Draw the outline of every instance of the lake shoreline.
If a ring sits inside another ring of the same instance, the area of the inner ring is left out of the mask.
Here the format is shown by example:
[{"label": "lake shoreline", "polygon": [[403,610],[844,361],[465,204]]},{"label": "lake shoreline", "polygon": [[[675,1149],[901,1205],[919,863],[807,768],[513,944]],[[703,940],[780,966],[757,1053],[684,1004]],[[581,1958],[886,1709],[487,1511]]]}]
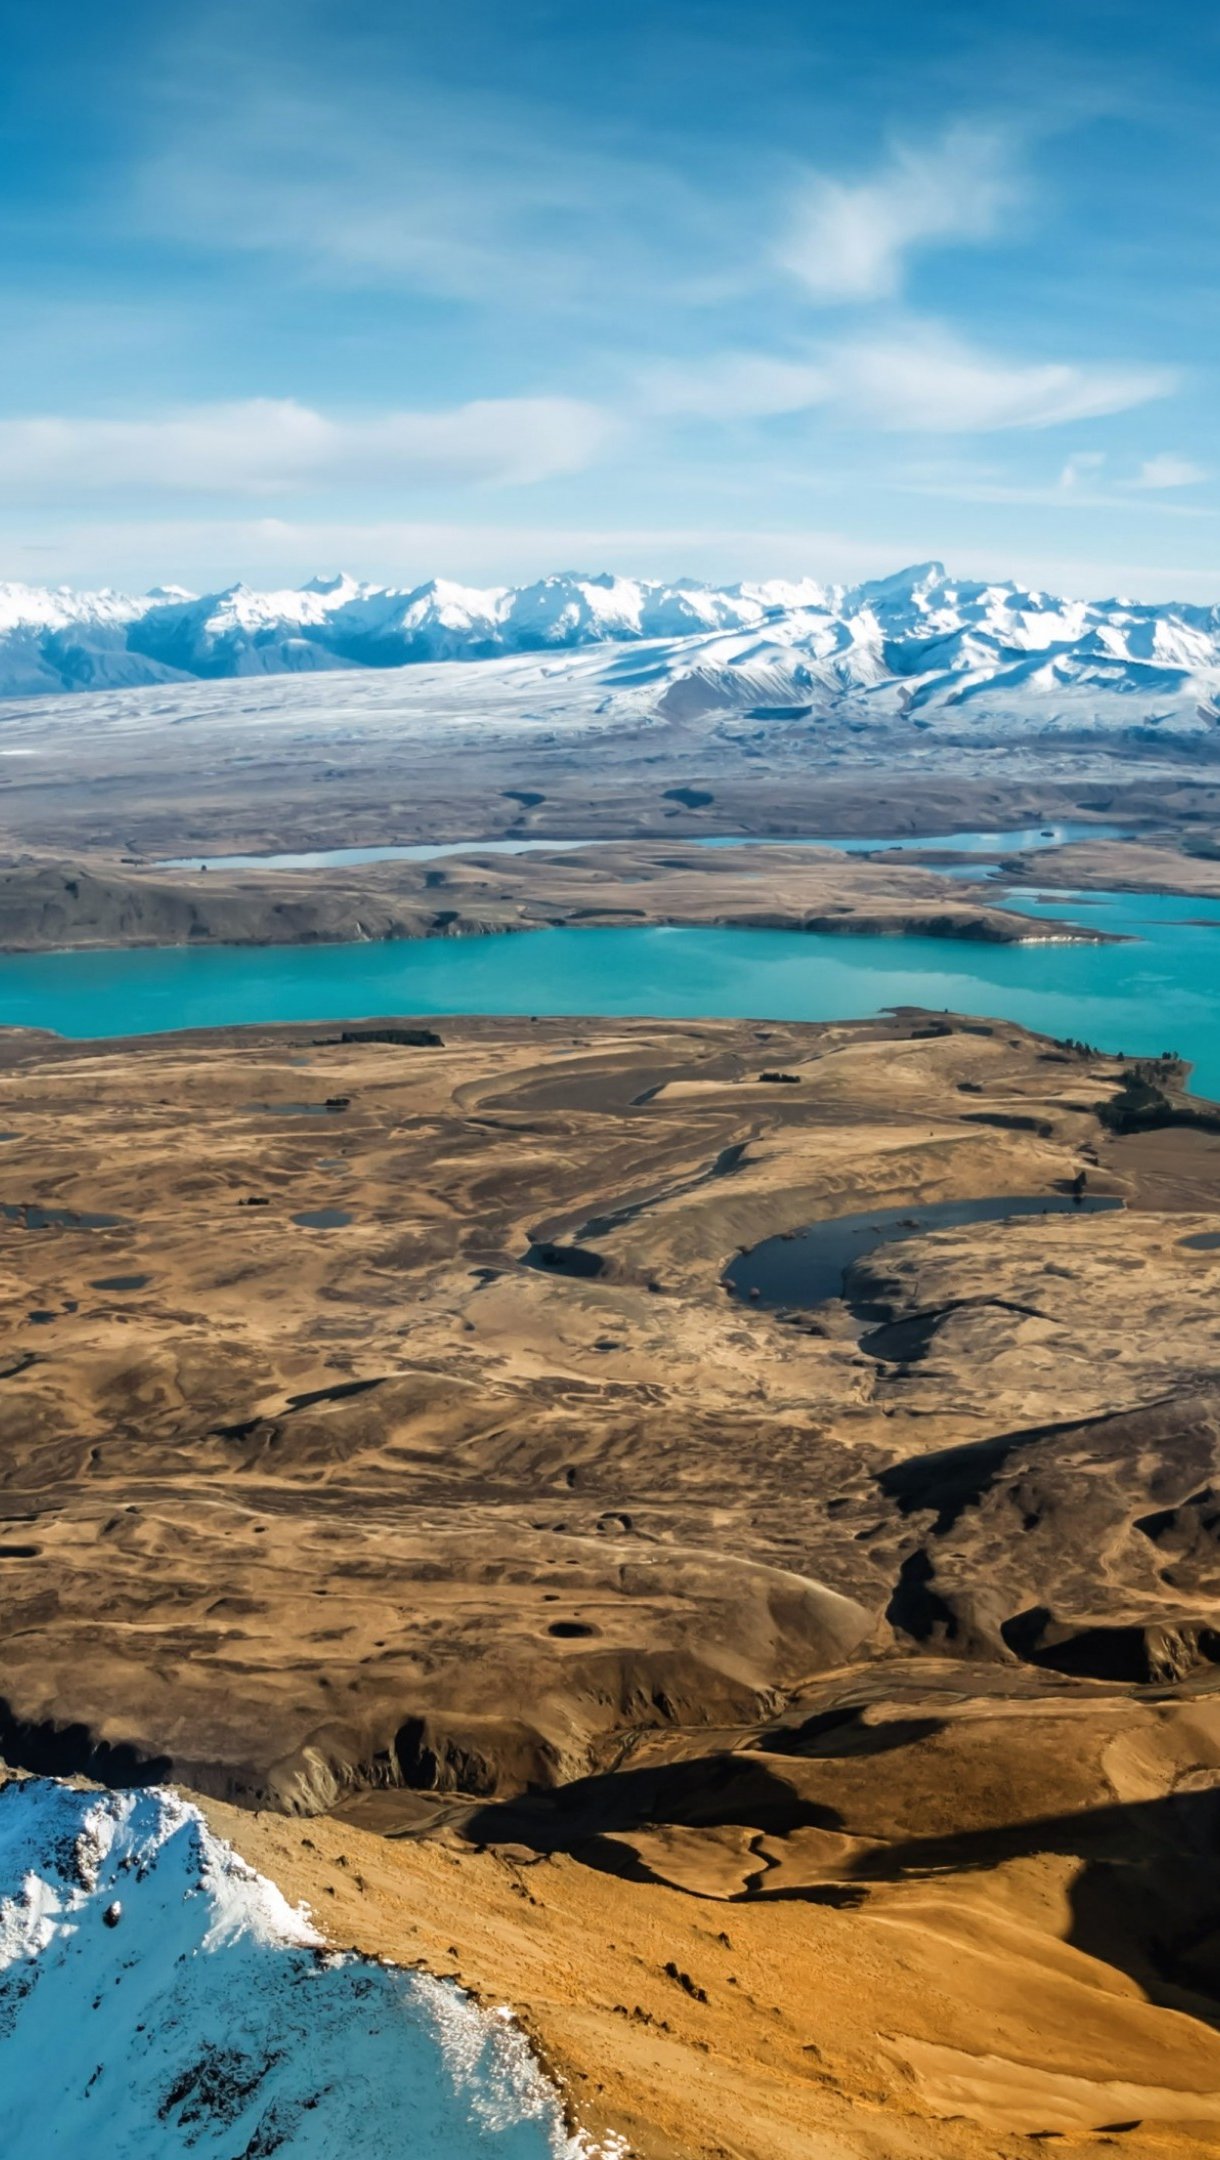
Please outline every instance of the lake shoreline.
[{"label": "lake shoreline", "polygon": [[[708,848],[651,842],[598,844],[576,850],[506,856],[471,854],[438,862],[398,860],[340,869],[212,872],[132,869],[107,860],[67,861],[35,858],[0,866],[0,953],[220,946],[265,948],[451,940],[555,927],[763,928],[835,936],[921,936],[999,944],[1024,943],[1033,936],[1025,919],[989,890],[981,862],[977,881],[964,890],[962,875],[896,857],[880,861],[799,844]],[[1087,923],[1061,923],[1054,934],[1064,940],[1096,941],[1100,933]]]}]

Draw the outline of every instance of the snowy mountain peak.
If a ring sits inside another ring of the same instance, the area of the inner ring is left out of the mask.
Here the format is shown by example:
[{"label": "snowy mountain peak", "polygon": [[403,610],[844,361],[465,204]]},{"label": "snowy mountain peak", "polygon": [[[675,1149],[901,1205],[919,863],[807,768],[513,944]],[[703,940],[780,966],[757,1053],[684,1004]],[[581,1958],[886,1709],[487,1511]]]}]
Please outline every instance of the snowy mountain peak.
[{"label": "snowy mountain peak", "polygon": [[943,564],[934,559],[926,562],[904,568],[882,579],[869,581],[859,589],[875,599],[887,598],[899,599],[906,597],[917,600],[948,584],[947,574]]},{"label": "snowy mountain peak", "polygon": [[44,1780],[12,1781],[0,1791],[0,1995],[4,2001],[5,2079],[0,2090],[0,2143],[6,2152],[54,2153],[67,2160],[102,2152],[139,2160],[180,2152],[205,2160],[278,2153],[282,2160],[328,2160],[338,2152],[421,2153],[446,2160],[612,2160],[622,2147],[567,2133],[557,2098],[508,2017],[480,2009],[449,1982],[327,1951],[311,1921],[211,1833],[201,1815],[169,1790],[90,1794]]},{"label": "snowy mountain peak", "polygon": [[360,589],[358,582],[345,571],[328,575],[318,573],[301,588],[303,592],[328,597],[332,597],[338,594],[353,594]]},{"label": "snowy mountain peak", "polygon": [[1023,723],[1161,730],[1196,733],[1220,714],[1220,607],[1065,599],[1010,582],[957,579],[929,560],[853,587],[827,586],[811,579],[713,584],[629,578],[606,570],[557,572],[520,587],[473,587],[439,577],[409,588],[360,582],[345,573],[316,576],[300,589],[259,592],[242,583],[200,597],[170,585],[138,597],[0,584],[0,698],[177,681],[478,661],[609,648],[645,642],[652,648],[642,700],[657,706],[678,683],[696,682],[682,700],[730,711],[811,706],[925,726],[933,714],[1021,714]]}]

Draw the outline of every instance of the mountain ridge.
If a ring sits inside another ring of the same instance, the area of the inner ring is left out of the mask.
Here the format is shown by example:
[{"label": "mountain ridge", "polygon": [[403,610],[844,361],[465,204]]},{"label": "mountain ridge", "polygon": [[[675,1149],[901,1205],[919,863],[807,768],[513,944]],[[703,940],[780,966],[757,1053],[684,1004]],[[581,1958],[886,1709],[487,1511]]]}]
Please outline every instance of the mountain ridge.
[{"label": "mountain ridge", "polygon": [[1165,726],[1193,733],[1220,724],[1220,605],[1067,599],[1010,582],[956,579],[935,560],[852,586],[778,580],[718,585],[564,571],[522,586],[473,587],[437,578],[407,589],[359,581],[345,574],[315,577],[301,587],[260,591],[240,583],[199,597],[171,585],[140,596],[0,584],[0,699],[199,681],[533,658],[607,649],[607,681],[626,680],[613,649],[629,648],[661,703],[667,696],[740,707],[743,685],[762,684],[756,700],[780,714],[849,697],[916,721],[920,712],[987,701],[1030,709],[1118,705],[1110,719],[1120,727]]}]

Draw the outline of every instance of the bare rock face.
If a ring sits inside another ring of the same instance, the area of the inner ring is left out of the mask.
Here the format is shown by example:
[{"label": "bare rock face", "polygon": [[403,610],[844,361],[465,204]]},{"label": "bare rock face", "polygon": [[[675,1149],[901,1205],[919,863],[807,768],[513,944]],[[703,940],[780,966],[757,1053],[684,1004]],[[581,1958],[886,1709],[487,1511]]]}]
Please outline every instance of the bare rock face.
[{"label": "bare rock face", "polygon": [[1180,1615],[1116,1617],[1091,1626],[1085,1621],[1059,1619],[1048,1607],[1037,1606],[1004,1623],[1004,1641],[1017,1655],[1042,1668],[1092,1679],[1146,1684],[1169,1684],[1220,1664],[1220,1631],[1185,1613]]}]

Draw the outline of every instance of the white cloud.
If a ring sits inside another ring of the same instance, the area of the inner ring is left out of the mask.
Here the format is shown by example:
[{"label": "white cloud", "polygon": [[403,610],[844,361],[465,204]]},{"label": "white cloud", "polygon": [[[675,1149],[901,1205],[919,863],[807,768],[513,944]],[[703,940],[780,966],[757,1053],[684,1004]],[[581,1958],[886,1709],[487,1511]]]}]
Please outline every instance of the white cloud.
[{"label": "white cloud", "polygon": [[270,496],[326,485],[526,484],[587,468],[607,444],[614,424],[599,408],[571,398],[538,397],[477,401],[435,412],[393,410],[355,418],[332,418],[292,400],[255,399],[190,407],[149,419],[125,420],[48,416],[0,421],[0,483],[13,492],[145,491]]},{"label": "white cloud", "polygon": [[1058,488],[1066,493],[1078,492],[1083,487],[1091,485],[1106,463],[1105,454],[1100,452],[1078,452],[1072,454],[1066,461],[1059,474]]},{"label": "white cloud", "polygon": [[[1047,427],[1112,414],[1168,394],[1177,384],[1174,371],[1161,367],[1028,362],[975,348],[933,325],[917,323],[883,337],[820,345],[803,361],[773,359],[763,354],[731,353],[696,362],[658,366],[639,377],[637,394],[644,411],[655,417],[679,416],[727,422],[799,413],[820,406],[832,407],[870,428],[917,433],[966,434]],[[1083,452],[1068,459],[1059,480],[1065,490],[1077,485],[1103,461],[1099,453]],[[1186,484],[1165,478],[1144,485]]]},{"label": "white cloud", "polygon": [[906,335],[840,347],[834,369],[838,395],[857,416],[887,430],[951,434],[1048,427],[1113,414],[1169,394],[1176,385],[1175,371],[1160,367],[1026,362],[989,354],[936,330],[918,329]]},{"label": "white cloud", "polygon": [[1196,485],[1209,477],[1207,470],[1191,460],[1169,453],[1163,453],[1145,460],[1133,485],[1148,490],[1172,489]]},{"label": "white cloud", "polygon": [[810,175],[793,205],[787,230],[775,251],[778,262],[818,300],[832,304],[890,298],[900,290],[907,254],[920,248],[986,239],[1021,193],[1011,168],[1011,143],[995,130],[958,126],[931,149],[896,148],[884,169],[855,185],[820,175]]}]

